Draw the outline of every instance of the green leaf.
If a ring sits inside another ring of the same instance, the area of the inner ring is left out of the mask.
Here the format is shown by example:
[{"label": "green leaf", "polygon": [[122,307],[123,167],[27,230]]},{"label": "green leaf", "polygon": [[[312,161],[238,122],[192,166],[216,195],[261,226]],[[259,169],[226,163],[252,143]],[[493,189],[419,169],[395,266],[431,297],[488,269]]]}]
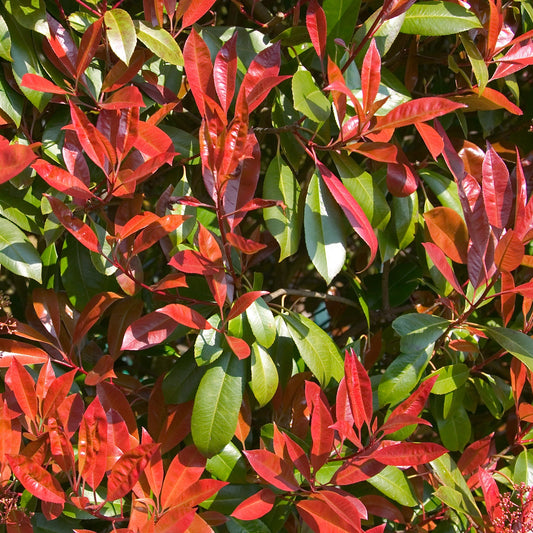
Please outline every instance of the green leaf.
[{"label": "green leaf", "polygon": [[193,400],[201,380],[206,370],[206,366],[198,368],[194,359],[189,352],[179,358],[170,371],[165,377],[163,383],[163,389],[165,400],[167,404],[178,404]]},{"label": "green leaf", "polygon": [[[89,250],[84,247],[75,239],[69,235],[67,235],[63,244],[60,262],[60,268],[62,284],[72,304],[78,309],[83,308],[93,296],[100,292],[108,291],[117,291],[117,285],[114,278],[104,276],[95,269],[91,259]],[[79,282],[83,279],[83,283]]]},{"label": "green leaf", "polygon": [[196,339],[194,347],[194,355],[198,366],[206,365],[213,362],[222,355],[223,351],[222,345],[223,337],[221,333],[217,329],[220,323],[220,316],[214,315],[207,320],[214,328],[200,331]]},{"label": "green leaf", "polygon": [[329,55],[335,57],[333,52],[337,47],[333,40],[338,39],[342,39],[346,44],[350,43],[354,30],[357,25],[361,0],[324,0],[322,6],[326,15],[327,27],[327,46]]},{"label": "green leaf", "polygon": [[414,313],[399,316],[392,324],[393,328],[401,338],[401,351],[405,353],[422,351],[434,343],[446,330],[450,323],[448,320],[433,315]]},{"label": "green leaf", "polygon": [[431,393],[439,395],[446,394],[455,390],[462,386],[466,382],[470,375],[470,371],[468,367],[461,363],[444,366],[431,374],[431,376],[438,375],[438,378],[433,387]]},{"label": "green leaf", "polygon": [[278,372],[272,359],[266,349],[257,343],[253,343],[251,354],[251,378],[250,387],[260,407],[265,406],[272,398],[276,392],[279,382]]},{"label": "green leaf", "polygon": [[298,213],[298,202],[300,194],[300,187],[291,170],[278,152],[270,163],[266,172],[263,187],[263,199],[284,201],[285,209],[278,207],[265,208],[263,212],[267,228],[279,244],[280,248],[280,261],[296,253],[299,247],[301,228],[301,217]]},{"label": "green leaf", "polygon": [[458,213],[463,217],[463,212],[458,194],[457,186],[454,181],[435,172],[427,169],[421,169],[418,173],[424,182],[428,186],[438,199],[442,206],[449,207]]},{"label": "green leaf", "polygon": [[290,335],[297,347],[300,355],[308,367],[318,380],[322,387],[326,387],[332,378],[339,382],[342,378],[344,374],[344,365],[337,348],[332,340],[323,329],[307,318],[301,315],[290,312],[287,314],[282,315]]},{"label": "green leaf", "polygon": [[112,9],[105,12],[104,19],[107,28],[106,35],[112,50],[119,59],[128,65],[136,46],[137,38],[135,27],[129,14],[122,9]]},{"label": "green leaf", "polygon": [[263,298],[257,298],[246,310],[246,317],[248,322],[257,342],[266,348],[270,348],[276,339],[276,325],[274,315],[266,303]]},{"label": "green leaf", "polygon": [[533,371],[533,339],[527,335],[519,331],[506,328],[498,327],[484,326],[483,328],[486,332],[488,336],[496,342],[503,348],[525,364],[529,370]]},{"label": "green leaf", "polygon": [[170,136],[174,146],[174,149],[182,158],[191,159],[187,164],[195,164],[195,162],[200,160],[198,156],[200,150],[199,145],[198,138],[185,131],[166,124],[161,124],[157,126]]},{"label": "green leaf", "polygon": [[486,63],[482,55],[472,39],[467,32],[461,32],[459,36],[467,54],[469,60],[478,85],[480,95],[481,95],[489,80],[489,75]]},{"label": "green leaf", "polygon": [[335,164],[342,182],[359,204],[367,217],[374,228],[383,229],[388,224],[391,214],[385,195],[377,183],[368,172],[364,171],[353,159],[346,154],[331,152],[331,156]]},{"label": "green leaf", "polygon": [[345,222],[341,214],[340,209],[321,179],[314,173],[309,183],[304,212],[304,220],[305,240],[309,257],[320,274],[329,284],[342,268],[346,259],[345,239],[346,235],[345,228]]},{"label": "green leaf", "polygon": [[436,417],[440,437],[443,445],[451,451],[462,451],[469,441],[471,434],[471,426],[470,419],[468,414],[463,406],[459,406],[451,412],[447,418]]},{"label": "green leaf", "polygon": [[229,532],[230,533],[271,533],[271,529],[260,519],[248,520],[241,520],[231,517],[225,524]]},{"label": "green leaf", "polygon": [[183,57],[182,52],[178,44],[166,30],[162,28],[155,28],[140,20],[135,20],[134,23],[137,33],[138,39],[151,51],[157,56],[167,62],[179,66],[183,66]]},{"label": "green leaf", "polygon": [[193,441],[200,452],[205,455],[210,456],[220,453],[232,438],[235,432],[242,400],[245,370],[244,362],[235,357],[232,353],[226,352],[207,370],[200,382],[195,398],[191,423],[191,429]]},{"label": "green leaf", "polygon": [[399,250],[403,250],[413,241],[416,230],[416,225],[418,218],[418,196],[415,190],[411,195],[404,197],[398,197],[394,196],[392,202],[392,216],[389,224],[395,235],[397,244]]},{"label": "green leaf", "polygon": [[18,127],[20,126],[24,103],[24,98],[18,93],[12,89],[5,78],[3,71],[0,71],[0,108],[14,123]]},{"label": "green leaf", "polygon": [[387,466],[379,473],[366,481],[386,496],[402,505],[410,507],[415,507],[419,502],[405,474],[399,468],[392,466]]},{"label": "green leaf", "polygon": [[524,483],[527,485],[533,485],[533,450],[523,450],[518,456],[515,463],[514,467],[514,471],[513,480],[515,484]]},{"label": "green leaf", "polygon": [[232,483],[223,487],[213,496],[202,502],[202,508],[218,512],[227,516],[229,516],[240,503],[260,490],[260,485],[248,483],[242,484]]},{"label": "green leaf", "polygon": [[327,97],[322,93],[320,89],[316,84],[310,72],[302,67],[293,75],[292,82],[292,88],[294,103],[294,108],[316,123],[323,123],[328,119],[331,109],[331,105]]},{"label": "green leaf", "polygon": [[230,441],[220,453],[207,459],[206,470],[218,479],[235,483],[246,483],[247,464],[240,450]]},{"label": "green leaf", "polygon": [[21,81],[24,74],[29,73],[45,76],[34,46],[31,33],[7,19],[9,30],[12,41],[11,46],[12,68],[14,79],[24,95],[41,113],[53,95],[26,88],[21,86]]},{"label": "green leaf", "polygon": [[[377,47],[381,57],[385,55],[392,46],[401,30],[405,14],[404,12],[401,15],[388,19],[383,22],[379,22],[377,31],[373,35]],[[360,43],[368,35],[371,28],[375,27],[376,19],[381,15],[381,9],[373,12],[358,29],[353,39],[354,43]],[[368,40],[359,53],[357,57],[358,64],[361,64],[364,56],[369,47],[370,41]]]},{"label": "green leaf", "polygon": [[5,60],[10,62],[12,61],[11,52],[10,54],[11,46],[11,39],[8,27],[5,20],[3,16],[0,15],[0,57]]},{"label": "green leaf", "polygon": [[449,2],[441,1],[421,1],[412,5],[406,13],[401,32],[415,35],[430,36],[451,35],[477,28],[481,28],[482,26],[475,14],[460,5]]},{"label": "green leaf", "polygon": [[395,405],[407,398],[409,394],[416,386],[420,380],[425,369],[431,357],[433,347],[431,344],[426,351],[422,351],[411,353],[402,353],[389,365],[382,377],[378,387],[378,392],[379,404],[382,405],[389,403]]},{"label": "green leaf", "polygon": [[49,36],[49,27],[46,18],[46,6],[44,0],[2,0],[5,8],[10,15],[23,27],[37,32],[45,36]]},{"label": "green leaf", "polygon": [[476,377],[472,380],[481,399],[490,412],[496,419],[500,419],[507,410],[514,405],[512,390],[509,384],[497,376],[494,376],[484,373],[482,378]]},{"label": "green leaf", "polygon": [[0,217],[0,264],[10,271],[23,277],[33,279],[40,283],[42,279],[42,262],[39,254],[23,232],[14,224],[8,220]]}]

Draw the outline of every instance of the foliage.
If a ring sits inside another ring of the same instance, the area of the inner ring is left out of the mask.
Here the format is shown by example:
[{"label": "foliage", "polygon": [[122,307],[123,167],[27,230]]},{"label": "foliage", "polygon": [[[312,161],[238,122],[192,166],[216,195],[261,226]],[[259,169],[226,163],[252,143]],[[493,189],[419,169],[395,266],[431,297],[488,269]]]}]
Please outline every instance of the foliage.
[{"label": "foliage", "polygon": [[528,2],[388,0],[373,2],[327,0],[218,2],[212,0],[17,2],[0,2],[0,164],[1,368],[0,419],[0,527],[8,533],[57,531],[142,533],[191,532],[529,531],[533,522],[531,461],[533,328],[533,210],[530,136],[533,11]]}]

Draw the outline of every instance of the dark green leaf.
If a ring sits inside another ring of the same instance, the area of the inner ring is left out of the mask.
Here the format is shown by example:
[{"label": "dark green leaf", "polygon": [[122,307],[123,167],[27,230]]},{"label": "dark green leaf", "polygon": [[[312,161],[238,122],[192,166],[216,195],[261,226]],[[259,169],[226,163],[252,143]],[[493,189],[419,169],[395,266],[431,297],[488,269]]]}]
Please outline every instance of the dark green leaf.
[{"label": "dark green leaf", "polygon": [[206,470],[218,479],[232,483],[246,483],[247,464],[240,450],[230,441],[220,453],[208,459],[206,466]]},{"label": "dark green leaf", "polygon": [[431,346],[446,330],[450,323],[448,320],[433,315],[414,313],[403,315],[394,320],[393,324],[393,328],[401,338],[401,351],[405,353],[422,351]]},{"label": "dark green leaf", "polygon": [[346,45],[350,43],[354,30],[357,25],[361,0],[324,0],[322,6],[326,16],[328,40],[327,44],[328,52],[332,57],[335,57],[334,52],[336,46],[334,42],[335,39],[342,39]]},{"label": "dark green leaf", "polygon": [[500,346],[513,355],[527,366],[529,370],[533,371],[533,339],[527,335],[519,331],[500,327],[485,326],[483,329],[486,331],[487,335],[500,345]]}]

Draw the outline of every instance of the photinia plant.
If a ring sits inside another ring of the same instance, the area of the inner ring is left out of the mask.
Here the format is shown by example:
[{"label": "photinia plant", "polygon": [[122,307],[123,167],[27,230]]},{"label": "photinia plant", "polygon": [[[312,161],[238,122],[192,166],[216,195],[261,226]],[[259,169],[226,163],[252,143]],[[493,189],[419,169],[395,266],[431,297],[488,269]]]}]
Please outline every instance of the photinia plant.
[{"label": "photinia plant", "polygon": [[0,321],[0,527],[8,533],[58,531],[139,533],[268,531],[273,532],[530,531],[531,513],[533,322],[533,219],[530,122],[533,11],[527,2],[390,0],[372,2],[324,0],[220,2],[214,0],[14,2],[0,3]]}]

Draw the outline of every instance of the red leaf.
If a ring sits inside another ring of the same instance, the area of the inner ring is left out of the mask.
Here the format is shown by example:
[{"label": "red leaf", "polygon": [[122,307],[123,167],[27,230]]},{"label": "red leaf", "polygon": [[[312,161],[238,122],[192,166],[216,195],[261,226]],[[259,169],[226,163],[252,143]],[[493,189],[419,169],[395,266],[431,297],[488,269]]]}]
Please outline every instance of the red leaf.
[{"label": "red leaf", "polygon": [[255,301],[260,297],[268,293],[268,291],[252,291],[242,295],[234,302],[230,311],[226,319],[228,321],[240,315]]},{"label": "red leaf", "polygon": [[247,239],[241,236],[234,233],[228,232],[226,236],[227,241],[235,248],[236,248],[243,253],[251,255],[257,253],[257,252],[266,248],[267,244],[260,243],[250,239]]},{"label": "red leaf", "polygon": [[285,80],[290,79],[291,75],[286,75],[282,76],[271,76],[260,79],[254,87],[250,91],[247,96],[247,112],[249,113],[257,108],[263,101],[271,90]]},{"label": "red leaf", "polygon": [[83,416],[79,432],[78,441],[78,470],[83,478],[91,488],[96,489],[100,484],[106,472],[107,442],[107,421],[105,413],[100,401],[97,396],[88,407]]},{"label": "red leaf", "polygon": [[416,190],[417,186],[417,178],[408,164],[397,164],[389,163],[387,166],[387,177],[386,181],[388,190],[395,196],[402,197],[408,196]]},{"label": "red leaf", "polygon": [[115,151],[107,138],[92,124],[84,113],[75,105],[71,102],[69,102],[71,112],[72,124],[82,147],[89,158],[105,172],[107,163],[115,164],[116,160]]},{"label": "red leaf", "polygon": [[189,445],[178,453],[174,458],[169,466],[163,483],[161,495],[161,505],[164,510],[177,504],[180,494],[188,487],[196,483],[200,478],[205,468],[206,460],[197,450],[193,445]]},{"label": "red leaf", "polygon": [[69,208],[64,205],[60,200],[48,194],[44,194],[50,203],[53,211],[56,216],[65,229],[71,233],[80,243],[91,251],[98,253],[100,253],[100,245],[96,235],[91,228],[73,215]]},{"label": "red leaf", "polygon": [[311,0],[308,6],[306,16],[306,25],[313,45],[320,59],[323,60],[326,52],[327,30],[327,24],[325,12],[316,0]]},{"label": "red leaf", "polygon": [[142,444],[122,455],[112,468],[107,483],[108,490],[106,499],[111,502],[120,499],[130,492],[133,487],[152,456],[159,445],[152,443],[147,444]]},{"label": "red leaf", "polygon": [[372,420],[373,412],[372,388],[369,376],[363,365],[359,361],[354,351],[350,350],[345,352],[345,380],[355,426],[360,430],[365,422],[370,429]]},{"label": "red leaf", "polygon": [[41,466],[32,459],[23,455],[11,456],[7,458],[10,466],[14,474],[24,487],[29,492],[37,498],[46,502],[61,504],[65,503],[65,495],[57,479]]},{"label": "red leaf", "polygon": [[143,229],[154,222],[160,219],[159,217],[150,211],[146,211],[141,214],[133,216],[134,217],[127,221],[125,225],[116,229],[116,237],[120,239],[125,239],[134,233]]},{"label": "red leaf", "polygon": [[46,394],[42,403],[42,418],[46,420],[48,417],[52,416],[57,418],[57,410],[63,401],[65,400],[69,393],[75,376],[78,370],[74,369],[54,379],[47,389]]},{"label": "red leaf", "polygon": [[481,466],[492,456],[492,452],[496,453],[493,438],[494,438],[494,432],[472,443],[465,449],[457,463],[457,466],[463,475],[464,476],[469,476]]},{"label": "red leaf", "polygon": [[276,499],[276,494],[272,492],[269,488],[264,488],[248,498],[247,498],[237,506],[230,515],[240,520],[254,520],[260,518],[266,514],[272,509]]},{"label": "red leaf", "polygon": [[484,501],[490,518],[493,523],[498,522],[503,520],[503,510],[500,504],[500,494],[496,483],[491,474],[481,467],[478,472],[480,484],[483,492]]},{"label": "red leaf", "polygon": [[188,82],[199,110],[202,116],[206,116],[205,96],[214,97],[213,67],[209,50],[206,44],[203,40],[193,28],[185,44],[183,51],[185,70]]},{"label": "red leaf", "polygon": [[513,114],[519,115],[523,114],[522,110],[508,99],[500,92],[493,89],[489,87],[485,87],[482,95],[480,95],[478,87],[473,87],[472,90],[474,93],[484,100],[489,102],[493,106],[492,109],[497,108],[502,108]]},{"label": "red leaf", "polygon": [[138,49],[133,52],[129,65],[125,65],[122,61],[118,61],[108,72],[103,81],[102,88],[102,93],[111,92],[130,82],[139,71],[147,59],[151,54],[151,52],[145,49]]},{"label": "red leaf", "polygon": [[213,71],[214,85],[220,102],[225,113],[227,113],[232,101],[235,91],[235,84],[237,69],[237,53],[236,46],[238,33],[236,33],[227,41],[226,41],[218,53],[215,59]]},{"label": "red leaf", "polygon": [[417,425],[421,424],[431,426],[430,422],[411,415],[405,414],[401,414],[394,417],[389,417],[385,423],[379,428],[383,435],[388,435],[409,426]]},{"label": "red leaf", "polygon": [[525,67],[525,66],[533,64],[533,39],[528,39],[526,40],[515,43],[503,57],[496,59],[499,63],[491,79],[493,80],[505,77]]},{"label": "red leaf", "polygon": [[135,239],[131,255],[136,255],[149,248],[154,244],[170,233],[176,230],[189,217],[181,215],[167,215],[153,222],[143,230],[141,232]]},{"label": "red leaf", "polygon": [[316,164],[321,176],[332,195],[343,211],[348,220],[358,235],[363,239],[370,249],[370,256],[367,267],[372,263],[376,255],[378,248],[378,242],[371,225],[363,211],[357,202],[338,178],[324,165],[320,161],[315,160]]},{"label": "red leaf", "polygon": [[449,264],[441,248],[432,243],[422,243],[430,259],[438,270],[458,293],[464,295],[463,289],[459,283],[452,268]]},{"label": "red leaf", "polygon": [[[367,494],[360,497],[370,516],[371,515],[379,516],[393,522],[401,524],[405,524],[406,520],[399,508],[384,497],[380,495]],[[377,528],[373,528],[373,530],[377,530]]]},{"label": "red leaf", "polygon": [[96,322],[101,318],[108,307],[116,301],[122,298],[121,296],[112,292],[104,292],[93,296],[83,309],[78,319],[73,335],[72,342],[74,345],[78,345]]},{"label": "red leaf", "polygon": [[224,333],[225,338],[230,348],[235,355],[240,359],[244,359],[248,358],[251,352],[250,346],[242,339]]},{"label": "red leaf", "polygon": [[305,386],[305,394],[308,407],[311,411],[311,424],[310,424],[312,444],[310,458],[314,471],[317,472],[325,463],[333,450],[334,430],[330,427],[334,424],[325,395],[317,383],[306,381]]},{"label": "red leaf", "polygon": [[377,122],[375,126],[371,131],[375,131],[386,128],[396,128],[414,124],[418,122],[425,122],[467,106],[439,97],[423,97],[403,103],[396,107],[384,116],[377,118]]},{"label": "red leaf", "polygon": [[47,19],[50,30],[50,36],[47,41],[42,42],[46,54],[46,44],[49,44],[52,51],[58,61],[53,61],[56,65],[67,73],[73,78],[76,77],[76,68],[78,52],[78,48],[72,39],[68,31],[47,13]]},{"label": "red leaf", "polygon": [[302,500],[297,502],[296,506],[300,515],[303,519],[311,528],[316,533],[328,532],[349,533],[361,533],[362,529],[356,527],[352,522],[348,522],[341,517],[326,503],[321,500]]},{"label": "red leaf", "polygon": [[177,501],[180,505],[189,507],[196,506],[212,496],[222,488],[228,484],[228,482],[216,480],[217,479],[201,479],[191,485],[184,487],[181,493],[178,494]]},{"label": "red leaf", "polygon": [[59,167],[51,164],[42,159],[39,159],[33,163],[32,168],[51,186],[57,190],[71,196],[76,200],[85,202],[96,197],[89,189],[86,184],[77,177]]},{"label": "red leaf", "polygon": [[372,453],[372,459],[387,465],[400,466],[414,466],[427,463],[439,457],[447,452],[446,448],[437,443],[419,443],[391,441],[382,441],[380,448]]},{"label": "red leaf", "polygon": [[180,506],[173,507],[159,516],[152,533],[174,533],[178,531],[183,531],[192,532],[190,527],[196,516],[196,509],[191,509],[180,505]]},{"label": "red leaf", "polygon": [[533,228],[533,196],[528,203],[527,196],[527,186],[523,168],[518,149],[516,147],[516,158],[517,162],[516,169],[516,201],[515,199],[516,209],[514,228],[520,238],[526,243],[530,239],[531,233],[530,233]]},{"label": "red leaf", "polygon": [[263,50],[257,55],[249,66],[240,88],[236,108],[236,113],[243,113],[243,99],[247,102],[247,111],[248,113],[260,105],[260,104],[266,97],[271,88],[270,86],[259,95],[254,95],[252,103],[250,98],[250,94],[262,79],[277,77],[281,61],[280,42],[276,43]]},{"label": "red leaf", "polygon": [[396,407],[390,414],[389,419],[393,418],[393,417],[406,414],[413,416],[418,416],[423,410],[434,384],[438,378],[438,376],[434,376],[423,381],[417,389],[405,400]]},{"label": "red leaf", "polygon": [[0,177],[0,184],[8,181],[18,175],[34,161],[37,157],[30,146],[19,144],[10,144],[8,140],[0,136],[0,168],[2,169],[2,173]]},{"label": "red leaf", "polygon": [[55,94],[69,94],[69,91],[64,90],[45,78],[41,76],[31,73],[27,73],[23,75],[21,82],[21,86],[40,92]]},{"label": "red leaf", "polygon": [[77,59],[76,72],[76,77],[79,78],[85,71],[94,57],[97,49],[100,44],[102,33],[102,28],[104,17],[102,16],[87,28],[83,35],[81,40]]},{"label": "red leaf", "polygon": [[132,85],[132,86],[123,87],[115,92],[104,102],[99,104],[99,108],[106,109],[118,110],[127,109],[133,107],[146,107],[143,100],[141,93],[138,88]]},{"label": "red leaf", "polygon": [[449,258],[458,263],[464,264],[467,262],[469,238],[467,227],[462,217],[455,211],[448,207],[440,206],[424,213],[424,219],[431,238],[441,251],[445,253]]},{"label": "red leaf", "polygon": [[351,151],[362,154],[364,156],[376,161],[390,163],[396,163],[398,160],[398,147],[394,144],[383,142],[355,142],[347,145],[346,148]]},{"label": "red leaf", "polygon": [[184,28],[191,26],[207,13],[216,0],[186,0],[179,3],[176,12],[176,21],[183,15],[182,26]]},{"label": "red leaf", "polygon": [[35,421],[37,417],[38,409],[38,401],[35,389],[35,385],[34,381],[28,372],[15,357],[11,363],[5,376],[5,384],[13,393],[21,410],[30,420]]},{"label": "red leaf", "polygon": [[135,416],[132,410],[130,402],[126,397],[119,387],[112,383],[106,382],[99,382],[96,387],[97,395],[102,405],[103,409],[107,412],[113,409],[118,412],[123,419],[127,423],[128,430],[133,437],[138,440],[138,430]]},{"label": "red leaf", "polygon": [[292,465],[280,457],[265,449],[259,450],[247,450],[243,451],[253,469],[260,476],[268,483],[281,490],[290,492],[299,490],[299,486],[294,476]]},{"label": "red leaf", "polygon": [[314,497],[326,503],[340,518],[353,525],[356,531],[360,531],[360,520],[368,518],[367,510],[361,501],[355,497],[341,489],[328,489],[326,490],[321,490],[315,493]]},{"label": "red leaf", "polygon": [[295,442],[286,434],[286,433],[282,433],[283,442],[290,459],[307,481],[311,482],[311,477],[310,464],[307,456],[302,448]]},{"label": "red leaf", "polygon": [[489,223],[495,228],[502,229],[506,227],[509,221],[513,206],[514,197],[509,173],[505,164],[501,158],[489,144],[483,163],[482,172],[483,170],[482,189],[484,203]]},{"label": "red leaf", "polygon": [[441,154],[444,149],[444,142],[441,136],[437,132],[434,128],[423,122],[420,122],[415,124],[416,129],[422,138],[433,158],[437,160],[438,156]]},{"label": "red leaf", "polygon": [[22,365],[38,364],[45,363],[50,359],[48,353],[41,349],[30,344],[10,339],[2,338],[0,340],[0,368],[4,368],[11,367],[15,359]]},{"label": "red leaf", "polygon": [[114,371],[114,360],[111,356],[106,354],[101,357],[96,363],[92,369],[88,372],[85,378],[85,385],[90,386],[95,386],[99,383],[107,379],[113,379],[117,377]]},{"label": "red leaf", "polygon": [[90,183],[90,171],[86,160],[83,154],[83,150],[76,133],[71,130],[65,130],[65,138],[62,149],[63,160],[68,171],[71,175],[75,176],[89,188]]},{"label": "red leaf", "polygon": [[373,38],[364,58],[361,74],[361,85],[363,101],[362,103],[365,114],[369,113],[370,109],[376,98],[378,93],[381,77],[381,58],[374,39]]},{"label": "red leaf", "polygon": [[194,274],[200,274],[206,276],[211,276],[216,274],[219,269],[217,265],[213,265],[212,262],[199,253],[193,250],[183,250],[176,253],[171,259],[168,264],[173,267],[182,272]]},{"label": "red leaf", "polygon": [[500,271],[507,272],[511,272],[520,266],[525,253],[525,249],[524,245],[516,233],[511,228],[502,236],[496,247],[494,254],[494,259],[496,266]]},{"label": "red leaf", "polygon": [[[500,299],[500,311],[503,321],[503,326],[506,328],[514,313],[516,300],[515,285],[513,275],[509,272],[502,271],[501,274],[501,291],[502,293]],[[520,393],[514,397],[516,398],[520,397]]]}]

